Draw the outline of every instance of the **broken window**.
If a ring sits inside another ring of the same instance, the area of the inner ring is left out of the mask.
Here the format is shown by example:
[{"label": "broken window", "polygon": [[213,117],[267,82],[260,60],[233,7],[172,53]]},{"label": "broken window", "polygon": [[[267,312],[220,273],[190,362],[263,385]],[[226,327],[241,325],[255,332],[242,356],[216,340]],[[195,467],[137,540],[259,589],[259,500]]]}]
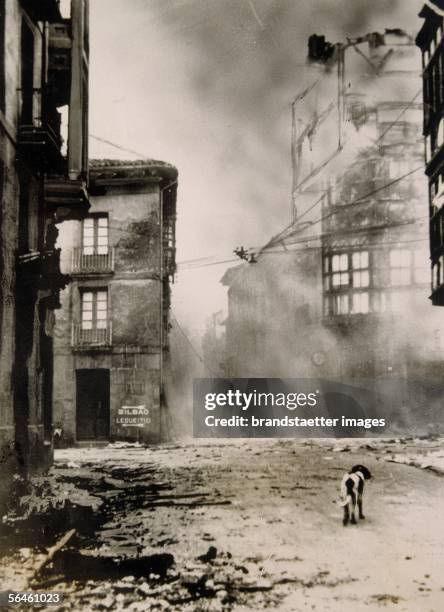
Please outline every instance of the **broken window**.
[{"label": "broken window", "polygon": [[348,253],[343,253],[341,254],[333,255],[331,259],[332,269],[332,288],[349,285],[348,258]]},{"label": "broken window", "polygon": [[364,314],[369,312],[369,296],[368,292],[354,292],[352,295],[352,312],[355,314]]},{"label": "broken window", "polygon": [[108,216],[96,216],[84,219],[82,223],[82,250],[84,255],[104,255],[108,254],[108,249],[109,245],[108,240]]},{"label": "broken window", "polygon": [[[369,289],[371,285],[371,262],[369,250],[360,250],[331,255],[324,258],[324,289],[326,293],[324,304],[324,315],[363,314],[369,313],[373,306]],[[378,298],[378,309],[382,307]]]},{"label": "broken window", "polygon": [[81,298],[81,324],[82,330],[107,329],[108,314],[108,294],[107,290],[82,291]]},{"label": "broken window", "polygon": [[347,314],[350,312],[349,301],[349,296],[346,292],[345,294],[338,294],[333,296],[333,312],[332,314],[336,315]]},{"label": "broken window", "polygon": [[411,280],[411,252],[406,249],[394,249],[389,252],[390,276],[390,284],[397,286],[405,286],[410,284]]},{"label": "broken window", "polygon": [[369,255],[368,251],[360,251],[352,254],[353,283],[353,287],[359,288],[368,287],[370,283],[369,268]]}]

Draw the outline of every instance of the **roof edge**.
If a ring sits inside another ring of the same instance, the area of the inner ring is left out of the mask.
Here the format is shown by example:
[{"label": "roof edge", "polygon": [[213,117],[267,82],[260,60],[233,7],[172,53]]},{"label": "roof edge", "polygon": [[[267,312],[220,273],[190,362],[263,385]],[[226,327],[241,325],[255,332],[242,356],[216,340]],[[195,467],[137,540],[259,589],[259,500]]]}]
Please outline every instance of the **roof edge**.
[{"label": "roof edge", "polygon": [[93,182],[99,180],[102,182],[128,181],[130,182],[135,180],[143,182],[146,181],[160,180],[161,183],[177,181],[178,175],[178,171],[176,167],[169,163],[152,159],[127,160],[109,159],[89,159],[89,170],[90,178]]}]

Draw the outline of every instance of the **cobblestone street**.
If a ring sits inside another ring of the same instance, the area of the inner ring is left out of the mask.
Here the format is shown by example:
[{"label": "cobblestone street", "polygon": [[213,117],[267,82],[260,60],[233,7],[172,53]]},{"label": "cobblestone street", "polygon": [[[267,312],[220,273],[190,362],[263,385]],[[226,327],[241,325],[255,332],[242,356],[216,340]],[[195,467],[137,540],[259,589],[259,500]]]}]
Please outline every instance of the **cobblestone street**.
[{"label": "cobblestone street", "polygon": [[[439,441],[376,442],[350,441],[258,441],[204,442],[151,448],[119,445],[58,451],[53,476],[64,524],[54,521],[54,534],[44,536],[53,543],[64,530],[76,528],[76,535],[32,583],[34,589],[65,592],[65,610],[257,610],[261,609],[343,611],[392,609],[414,612],[440,612],[444,605],[442,508],[444,496],[440,472],[392,462],[414,463],[409,457],[419,458],[425,468],[424,458],[441,455]],[[365,463],[374,475],[366,491],[365,508],[366,519],[357,526],[343,527],[337,500],[341,475],[355,463]],[[3,559],[1,574],[4,589],[23,588],[45,551],[37,536],[25,545],[26,534],[22,534],[16,550]]]}]

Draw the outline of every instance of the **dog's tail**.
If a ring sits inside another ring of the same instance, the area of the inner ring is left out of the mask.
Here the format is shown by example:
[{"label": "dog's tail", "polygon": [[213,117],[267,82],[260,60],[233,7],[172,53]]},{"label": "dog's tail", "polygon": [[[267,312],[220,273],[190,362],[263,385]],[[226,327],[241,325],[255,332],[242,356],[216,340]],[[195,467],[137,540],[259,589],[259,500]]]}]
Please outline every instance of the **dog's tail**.
[{"label": "dog's tail", "polygon": [[346,497],[342,499],[339,503],[340,506],[343,507],[350,503],[351,503],[352,499],[351,495],[347,495]]}]

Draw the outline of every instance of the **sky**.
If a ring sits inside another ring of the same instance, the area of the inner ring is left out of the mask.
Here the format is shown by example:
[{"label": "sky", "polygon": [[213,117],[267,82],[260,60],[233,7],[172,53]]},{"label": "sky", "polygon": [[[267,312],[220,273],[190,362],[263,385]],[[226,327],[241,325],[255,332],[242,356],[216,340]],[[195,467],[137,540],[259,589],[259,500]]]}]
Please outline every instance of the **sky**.
[{"label": "sky", "polygon": [[[179,173],[177,240],[178,279],[173,288],[173,311],[176,318],[192,334],[201,333],[208,315],[226,307],[225,289],[218,282],[228,266],[235,265],[233,250],[236,246],[258,247],[288,224],[291,218],[291,101],[300,90],[306,76],[307,37],[312,33],[323,34],[332,42],[386,28],[401,27],[414,34],[421,24],[417,14],[421,6],[420,0],[91,0],[90,134],[138,152],[140,156],[167,161],[177,166]],[[132,159],[138,157],[90,138],[90,156]],[[198,258],[213,258],[198,263],[199,267],[192,270],[184,262]],[[212,266],[213,261],[229,262]]]}]

